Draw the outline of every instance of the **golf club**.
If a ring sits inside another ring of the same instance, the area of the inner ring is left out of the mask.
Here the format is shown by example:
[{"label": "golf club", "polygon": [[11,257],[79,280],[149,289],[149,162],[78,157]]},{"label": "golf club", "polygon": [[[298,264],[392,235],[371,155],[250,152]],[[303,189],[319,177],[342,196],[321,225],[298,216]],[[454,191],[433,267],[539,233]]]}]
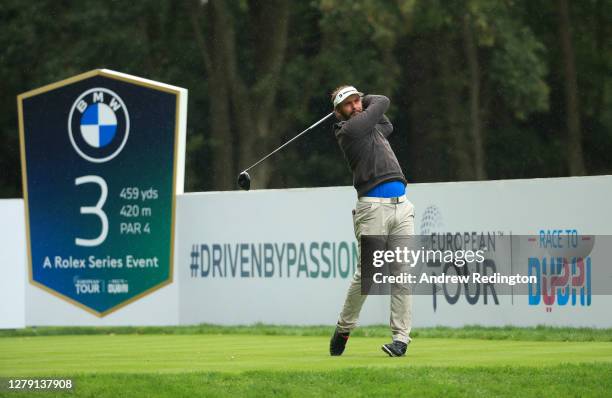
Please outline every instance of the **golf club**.
[{"label": "golf club", "polygon": [[279,151],[286,146],[299,137],[315,127],[333,115],[335,114],[332,112],[321,119],[285,143],[261,159],[240,173],[238,177],[238,184],[241,189],[249,191],[250,187],[250,183],[251,181],[250,176],[247,171],[256,166],[275,153]]}]

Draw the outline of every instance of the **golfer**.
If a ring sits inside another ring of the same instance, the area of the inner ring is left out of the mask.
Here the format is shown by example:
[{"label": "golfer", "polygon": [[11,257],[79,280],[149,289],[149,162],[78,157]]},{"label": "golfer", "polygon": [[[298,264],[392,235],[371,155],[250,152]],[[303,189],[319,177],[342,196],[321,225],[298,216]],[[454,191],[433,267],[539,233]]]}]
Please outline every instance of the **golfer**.
[{"label": "golfer", "polygon": [[[355,235],[360,249],[362,235],[381,235],[386,236],[414,234],[414,207],[407,199],[405,194],[407,182],[396,157],[387,139],[393,130],[393,126],[385,115],[390,103],[387,97],[380,95],[364,95],[352,86],[342,86],[333,91],[331,98],[334,108],[334,112],[339,122],[334,125],[334,134],[353,173],[353,183],[358,195],[358,200],[353,211],[353,220]],[[361,294],[361,265],[358,264],[348,290],[346,298],[330,343],[330,355],[335,356],[342,355],[351,331],[356,327],[361,308],[367,296]],[[410,340],[412,297],[406,294],[392,294],[390,301],[390,325],[393,342],[382,346],[383,351],[393,357],[404,356]]]}]

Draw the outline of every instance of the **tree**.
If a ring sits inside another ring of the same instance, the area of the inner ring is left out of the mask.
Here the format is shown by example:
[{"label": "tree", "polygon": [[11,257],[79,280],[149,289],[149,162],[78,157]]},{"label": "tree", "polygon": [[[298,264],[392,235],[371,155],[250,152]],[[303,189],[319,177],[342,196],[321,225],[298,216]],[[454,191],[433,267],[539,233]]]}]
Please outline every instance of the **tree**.
[{"label": "tree", "polygon": [[[249,165],[278,142],[278,132],[273,132],[270,128],[275,113],[276,99],[281,69],[284,62],[289,22],[289,3],[281,0],[274,0],[262,2],[253,0],[246,3],[246,10],[221,0],[212,0],[203,4],[199,1],[193,0],[191,18],[194,36],[199,46],[209,83],[210,111],[210,130],[214,148],[212,169],[215,189],[231,189],[235,187],[235,178],[239,167]],[[269,163],[262,163],[258,168],[258,176],[253,183],[253,187],[267,187],[270,180]],[[236,33],[236,26],[243,27],[242,31]],[[205,15],[205,25],[201,23],[202,15]]]},{"label": "tree", "polygon": [[478,54],[478,50],[474,39],[472,17],[469,13],[465,13],[462,19],[462,32],[465,57],[467,61],[469,80],[469,107],[470,123],[469,134],[472,144],[474,161],[473,159],[473,175],[475,179],[480,180],[486,179],[485,159],[485,152],[482,128],[480,99],[481,83],[479,59]]},{"label": "tree", "polygon": [[567,134],[568,138],[567,145],[567,159],[570,174],[578,176],[586,174],[584,162],[582,146],[582,138],[578,94],[575,59],[571,35],[571,24],[569,14],[569,9],[567,0],[557,0],[558,23],[560,44],[562,52],[562,63],[565,80],[564,82],[566,107]]},{"label": "tree", "polygon": [[[388,113],[396,129],[390,140],[407,177],[415,182],[505,178],[547,177],[581,173],[580,158],[590,173],[606,174],[612,171],[609,154],[612,147],[612,48],[610,44],[612,3],[604,0],[576,2],[537,0],[317,0],[305,2],[267,1],[146,0],[131,3],[4,0],[0,5],[0,109],[0,197],[16,197],[21,190],[15,95],[95,68],[104,67],[189,88],[186,179],[187,191],[233,189],[238,172],[330,111],[329,91],[339,84],[351,83],[367,93],[384,93],[393,100]],[[351,177],[330,129],[331,120],[257,168],[253,187],[278,187],[348,185]]]}]

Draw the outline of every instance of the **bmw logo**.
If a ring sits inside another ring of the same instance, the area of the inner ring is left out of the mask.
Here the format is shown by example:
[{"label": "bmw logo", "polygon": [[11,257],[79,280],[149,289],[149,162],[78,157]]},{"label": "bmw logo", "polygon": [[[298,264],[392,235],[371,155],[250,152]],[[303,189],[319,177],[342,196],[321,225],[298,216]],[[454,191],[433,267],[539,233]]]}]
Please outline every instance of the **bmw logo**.
[{"label": "bmw logo", "polygon": [[83,158],[91,162],[98,163],[109,161],[118,155],[126,144],[129,133],[129,115],[123,100],[114,92],[105,88],[92,88],[81,94],[74,102],[71,108],[68,121],[69,138],[76,152]]}]

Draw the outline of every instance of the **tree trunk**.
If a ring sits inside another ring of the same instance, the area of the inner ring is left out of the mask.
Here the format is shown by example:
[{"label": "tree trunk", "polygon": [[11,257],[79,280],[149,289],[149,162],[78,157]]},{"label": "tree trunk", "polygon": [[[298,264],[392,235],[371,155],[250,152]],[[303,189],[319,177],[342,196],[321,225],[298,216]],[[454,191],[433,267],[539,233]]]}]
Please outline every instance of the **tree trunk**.
[{"label": "tree trunk", "polygon": [[446,122],[445,128],[448,133],[448,142],[453,144],[446,147],[452,161],[452,173],[450,177],[457,181],[473,180],[475,175],[472,160],[473,156],[470,150],[469,140],[466,133],[464,118],[462,117],[463,111],[461,107],[461,94],[463,86],[463,81],[457,75],[455,68],[457,61],[457,55],[454,50],[453,35],[445,35],[441,44],[439,47],[440,79],[442,83],[444,107],[443,114],[439,116]]},{"label": "tree trunk", "polygon": [[562,53],[562,62],[565,80],[566,115],[568,139],[568,155],[567,159],[570,175],[580,176],[586,173],[583,156],[581,126],[579,109],[577,79],[575,65],[575,60],[571,35],[571,26],[569,16],[569,9],[567,0],[557,0],[557,4],[559,35]]},{"label": "tree trunk", "polygon": [[475,177],[478,180],[483,180],[487,178],[486,173],[485,163],[484,142],[481,124],[480,109],[480,74],[477,48],[475,44],[472,29],[472,24],[470,15],[466,14],[463,19],[463,40],[465,55],[468,65],[470,84],[469,82],[470,135],[472,142],[474,160],[473,164]]},{"label": "tree trunk", "polygon": [[197,0],[192,2],[192,11],[190,15],[195,38],[206,68],[210,97],[210,123],[209,130],[213,153],[212,168],[213,187],[217,190],[226,190],[233,189],[235,185],[234,178],[236,174],[235,163],[235,147],[231,129],[230,89],[226,77],[225,66],[227,62],[226,57],[228,43],[233,33],[227,31],[223,23],[227,18],[222,10],[218,10],[212,3],[206,13],[210,31],[215,40],[206,40],[200,21],[199,3]]},{"label": "tree trunk", "polygon": [[[235,179],[238,171],[248,167],[268,152],[271,146],[278,143],[281,131],[269,128],[275,113],[275,100],[286,49],[289,13],[289,2],[278,0],[262,2],[252,1],[248,2],[249,12],[248,19],[255,59],[249,60],[254,64],[255,74],[251,87],[242,76],[238,60],[234,19],[225,1],[220,0],[210,0],[205,6],[209,35],[205,36],[201,27],[197,22],[197,16],[192,16],[195,34],[203,54],[208,76],[211,102],[211,136],[214,140],[215,153],[213,170],[215,175],[215,189],[232,189],[236,187]],[[270,164],[265,162],[257,166],[256,176],[252,181],[251,188],[266,188],[270,183]],[[194,7],[199,8],[200,4],[194,0]]]},{"label": "tree trunk", "polygon": [[[607,28],[606,21],[607,20],[603,0],[598,0],[596,4],[596,46],[595,46],[597,57],[598,65],[605,65],[605,58],[607,54],[606,48],[607,44],[606,33]],[[605,95],[606,79],[607,75],[606,68],[601,67],[599,75],[600,82],[595,89],[594,114],[594,119],[599,121],[605,109]]]},{"label": "tree trunk", "polygon": [[[283,133],[278,125],[271,125],[276,116],[276,96],[280,79],[280,72],[285,59],[289,21],[289,2],[283,0],[251,1],[249,3],[249,15],[255,51],[254,63],[256,80],[249,90],[248,96],[244,97],[245,102],[235,104],[235,113],[238,114],[248,108],[247,115],[249,119],[248,124],[238,127],[240,142],[240,160],[245,163],[246,168],[274,149],[279,143],[279,138]],[[274,166],[273,160],[266,161],[257,166],[257,177],[252,180],[254,188],[269,188]]]},{"label": "tree trunk", "polygon": [[409,48],[410,53],[406,57],[410,62],[412,72],[407,75],[406,92],[411,94],[407,96],[408,111],[409,115],[408,120],[410,124],[408,146],[410,166],[410,172],[414,177],[414,182],[427,182],[444,180],[447,176],[441,175],[444,162],[440,158],[441,152],[434,146],[439,140],[441,130],[436,124],[437,118],[436,111],[439,107],[435,106],[437,95],[436,91],[432,89],[432,85],[435,80],[435,72],[430,66],[436,61],[435,46],[430,45],[433,40],[430,36],[422,38],[414,38],[411,42]]}]

